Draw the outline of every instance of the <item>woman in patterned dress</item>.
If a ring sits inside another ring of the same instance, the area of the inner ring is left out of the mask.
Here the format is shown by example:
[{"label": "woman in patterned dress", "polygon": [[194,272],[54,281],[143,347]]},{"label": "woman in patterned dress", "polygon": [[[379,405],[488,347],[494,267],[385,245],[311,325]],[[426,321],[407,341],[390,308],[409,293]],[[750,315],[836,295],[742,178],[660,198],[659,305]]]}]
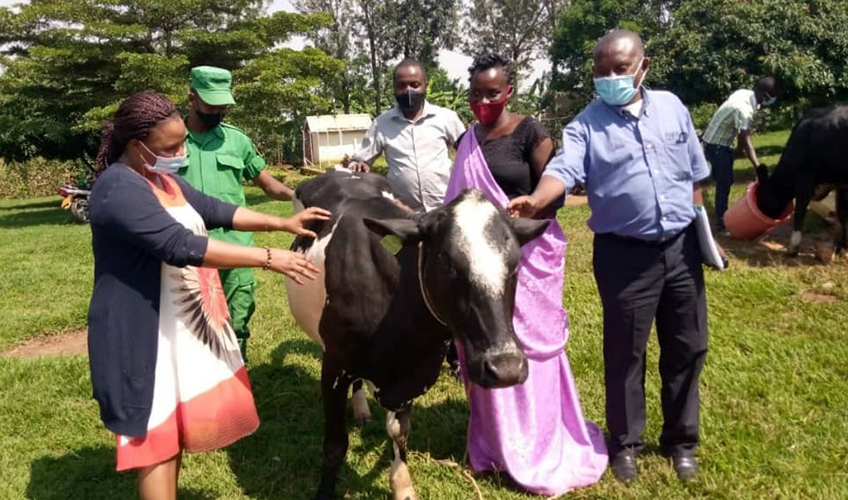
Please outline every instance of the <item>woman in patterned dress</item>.
[{"label": "woman in patterned dress", "polygon": [[185,125],[170,100],[152,92],[141,92],[124,101],[105,130],[98,159],[99,171],[91,196],[91,224],[95,269],[95,284],[89,311],[89,353],[93,390],[105,426],[117,435],[117,470],[138,469],[141,499],[176,499],[181,453],[216,450],[252,433],[259,423],[247,375],[229,319],[227,306],[216,268],[259,267],[287,275],[301,284],[303,279],[314,279],[318,270],[302,256],[286,250],[237,246],[206,238],[207,228],[223,227],[249,231],[284,231],[315,237],[304,225],[313,220],[327,220],[329,212],[313,208],[287,219],[262,214],[222,202],[198,192],[178,177],[170,175],[184,164]]}]

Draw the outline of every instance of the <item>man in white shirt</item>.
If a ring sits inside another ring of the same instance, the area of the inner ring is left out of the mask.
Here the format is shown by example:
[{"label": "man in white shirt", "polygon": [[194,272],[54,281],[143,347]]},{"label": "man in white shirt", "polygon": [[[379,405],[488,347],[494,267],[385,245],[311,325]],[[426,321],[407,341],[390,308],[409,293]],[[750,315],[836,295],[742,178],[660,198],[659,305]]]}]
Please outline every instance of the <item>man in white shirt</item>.
[{"label": "man in white shirt", "polygon": [[733,182],[733,152],[734,140],[738,140],[739,145],[753,165],[757,167],[759,163],[751,138],[751,130],[754,117],[761,105],[771,106],[782,93],[782,88],[774,78],[764,77],[758,81],[753,90],[744,89],[735,91],[715,112],[702,138],[704,143],[705,155],[712,167],[712,174],[716,185],[715,204],[717,219],[717,229],[721,232],[725,232],[723,216],[727,208],[730,189]]},{"label": "man in white shirt", "polygon": [[384,152],[389,168],[387,178],[403,203],[415,211],[425,212],[442,205],[452,163],[449,152],[465,130],[465,126],[454,111],[426,102],[427,76],[421,62],[406,58],[395,68],[393,77],[396,106],[377,117],[367,133],[360,150],[353,155],[348,167],[355,171],[368,171],[372,162]]}]

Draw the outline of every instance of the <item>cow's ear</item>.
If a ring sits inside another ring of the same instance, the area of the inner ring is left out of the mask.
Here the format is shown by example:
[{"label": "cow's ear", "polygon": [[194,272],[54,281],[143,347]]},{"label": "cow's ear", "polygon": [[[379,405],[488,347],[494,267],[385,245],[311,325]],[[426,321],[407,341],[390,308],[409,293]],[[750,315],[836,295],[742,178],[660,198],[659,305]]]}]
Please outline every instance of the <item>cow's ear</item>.
[{"label": "cow's ear", "polygon": [[400,238],[404,244],[417,243],[421,238],[421,233],[417,222],[410,219],[388,219],[382,220],[367,218],[363,218],[363,222],[367,228],[380,236],[394,235]]},{"label": "cow's ear", "polygon": [[545,220],[538,220],[527,218],[518,218],[508,217],[509,223],[521,246],[541,235],[548,227],[549,221]]}]

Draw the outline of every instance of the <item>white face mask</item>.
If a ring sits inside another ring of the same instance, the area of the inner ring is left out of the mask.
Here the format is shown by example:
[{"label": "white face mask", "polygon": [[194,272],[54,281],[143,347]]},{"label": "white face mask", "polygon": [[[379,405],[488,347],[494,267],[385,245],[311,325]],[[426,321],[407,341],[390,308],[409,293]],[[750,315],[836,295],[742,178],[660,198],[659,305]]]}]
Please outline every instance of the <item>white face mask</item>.
[{"label": "white face mask", "polygon": [[176,173],[186,165],[186,155],[182,155],[171,157],[163,157],[156,155],[141,141],[139,141],[149,154],[153,155],[157,159],[152,166],[142,157],[145,166],[148,170],[156,172],[172,174]]}]

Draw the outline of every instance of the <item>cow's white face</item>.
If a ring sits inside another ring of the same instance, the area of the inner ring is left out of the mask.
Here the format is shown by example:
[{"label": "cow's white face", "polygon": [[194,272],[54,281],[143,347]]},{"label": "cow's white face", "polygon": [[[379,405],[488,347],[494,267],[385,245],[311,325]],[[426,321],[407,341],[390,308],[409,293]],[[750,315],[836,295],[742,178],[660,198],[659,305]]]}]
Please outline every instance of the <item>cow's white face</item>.
[{"label": "cow's white face", "polygon": [[370,228],[379,234],[393,233],[401,237],[405,245],[421,245],[421,273],[424,285],[435,313],[444,320],[455,338],[462,344],[469,378],[482,387],[504,387],[523,382],[527,376],[527,362],[516,337],[512,321],[521,244],[528,242],[543,232],[549,222],[526,219],[513,219],[497,208],[479,190],[464,192],[448,205],[424,215],[418,220],[365,221]]},{"label": "cow's white face", "polygon": [[474,288],[494,298],[502,297],[506,283],[509,254],[507,246],[502,242],[494,241],[494,235],[486,230],[499,214],[495,206],[487,200],[475,197],[468,197],[454,207],[454,223],[452,231],[452,239],[459,252],[468,257],[468,277]]}]

